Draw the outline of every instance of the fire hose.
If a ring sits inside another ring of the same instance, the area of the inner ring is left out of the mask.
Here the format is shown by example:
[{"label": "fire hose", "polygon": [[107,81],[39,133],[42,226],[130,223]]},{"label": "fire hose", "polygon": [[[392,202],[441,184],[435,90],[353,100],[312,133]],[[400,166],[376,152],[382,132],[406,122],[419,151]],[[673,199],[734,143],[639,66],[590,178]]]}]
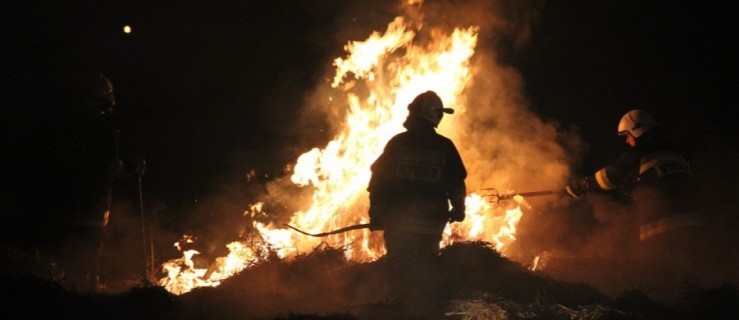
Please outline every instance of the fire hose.
[{"label": "fire hose", "polygon": [[[480,191],[484,192],[483,197],[488,198],[489,201],[493,203],[498,203],[504,200],[510,200],[516,196],[529,197],[534,197],[550,195],[558,195],[562,194],[562,190],[549,190],[515,193],[503,194],[499,194],[496,189],[492,188],[477,189],[474,193]],[[288,224],[283,225],[302,234],[314,237],[324,237],[349,231],[368,228],[372,225],[369,223],[362,223],[340,228],[335,230],[319,233],[310,233],[299,229]]]},{"label": "fire hose", "polygon": [[301,230],[288,224],[284,225],[302,234],[314,237],[323,237],[331,235],[359,229],[369,228],[371,224],[369,223],[363,223],[345,227],[330,231],[321,233],[309,233]]}]

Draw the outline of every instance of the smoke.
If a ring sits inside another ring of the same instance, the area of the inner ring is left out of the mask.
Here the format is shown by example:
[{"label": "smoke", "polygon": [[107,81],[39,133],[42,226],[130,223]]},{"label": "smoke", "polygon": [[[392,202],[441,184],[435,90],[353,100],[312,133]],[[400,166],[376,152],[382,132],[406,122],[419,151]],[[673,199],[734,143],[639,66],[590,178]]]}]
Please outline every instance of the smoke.
[{"label": "smoke", "polygon": [[456,27],[479,26],[479,39],[472,67],[474,76],[459,105],[453,106],[459,112],[445,119],[462,125],[462,129],[447,134],[456,142],[470,175],[467,182],[470,189],[485,188],[495,188],[502,192],[511,191],[529,191],[558,188],[569,175],[568,167],[576,160],[563,144],[577,150],[581,143],[576,136],[567,131],[561,130],[556,123],[544,121],[535,114],[524,93],[525,84],[520,74],[507,60],[509,55],[525,48],[531,37],[531,29],[537,21],[543,2],[497,1],[458,1],[453,4],[443,1],[429,1],[420,6],[427,24],[451,30]]},{"label": "smoke", "polygon": [[[543,7],[543,2],[497,1],[469,1],[457,6],[445,7],[443,2],[426,3],[424,9],[427,21],[441,21],[452,28],[474,24],[480,26],[480,41],[476,51],[473,66],[474,76],[459,105],[451,106],[459,111],[443,121],[452,121],[463,129],[448,134],[458,146],[469,173],[467,181],[468,191],[484,188],[494,188],[500,193],[552,190],[563,190],[566,183],[573,175],[572,169],[579,164],[587,147],[576,128],[564,128],[554,121],[542,119],[536,112],[536,106],[530,104],[525,91],[525,79],[511,62],[511,57],[526,49],[531,37],[531,32]],[[585,201],[575,204],[571,199],[555,196],[527,199],[523,207],[524,215],[517,228],[517,241],[506,252],[507,256],[525,265],[530,265],[537,256],[545,264],[551,254],[562,255],[600,256],[615,253],[621,248],[623,233],[630,220],[617,212],[629,210],[605,199],[599,199],[590,205]]]},{"label": "smoke", "polygon": [[[371,9],[359,4],[345,9],[347,14],[335,20],[337,46],[348,40],[363,40],[375,30],[382,30],[395,16],[403,15],[418,27],[415,42],[422,43],[438,31],[451,33],[454,28],[479,27],[478,45],[471,63],[472,79],[460,98],[448,106],[458,111],[444,118],[439,131],[453,140],[457,146],[469,173],[467,183],[470,192],[478,188],[494,188],[501,192],[516,192],[561,189],[570,175],[569,168],[578,161],[583,144],[575,132],[561,128],[556,122],[546,121],[537,116],[524,93],[525,83],[518,71],[507,61],[510,55],[525,49],[542,3],[513,1],[429,1],[420,5],[400,6],[395,2],[380,6],[373,2]],[[200,236],[195,248],[202,253],[198,257],[204,263],[227,253],[224,244],[238,239],[248,227],[244,213],[251,204],[263,203],[260,213],[251,217],[264,223],[283,224],[295,213],[310,206],[312,187],[298,187],[290,179],[294,157],[317,146],[322,146],[344,127],[349,103],[329,85],[335,71],[330,61],[324,61],[323,74],[313,88],[302,95],[294,96],[297,89],[290,81],[277,87],[265,107],[279,110],[270,119],[286,130],[285,140],[273,141],[277,149],[262,154],[279,155],[271,159],[263,159],[274,170],[262,177],[263,172],[256,173],[245,184],[243,171],[235,173],[233,178],[215,188],[213,194],[205,197],[191,207],[181,209],[189,227],[179,233]],[[557,219],[538,217],[521,226],[521,235],[534,235],[548,231]],[[528,250],[533,253],[560,245],[561,239],[549,239],[537,243],[529,241],[531,248],[522,247],[522,259],[529,260]],[[562,204],[561,198],[553,197],[528,208],[547,208],[554,213]],[[369,90],[358,80],[353,91],[360,95],[367,94]],[[259,149],[252,153],[234,156],[233,163],[255,156]],[[286,112],[297,104],[301,105],[292,116]],[[161,230],[162,234],[172,235],[174,230]],[[568,226],[560,225],[558,230],[565,230]]]},{"label": "smoke", "polygon": [[[480,44],[476,51],[473,83],[465,93],[464,99],[457,105],[449,105],[457,110],[457,114],[449,116],[442,122],[441,133],[450,136],[458,146],[470,173],[468,184],[473,187],[496,187],[521,191],[531,187],[537,189],[559,187],[569,174],[568,166],[578,158],[572,158],[573,150],[579,149],[581,142],[571,131],[561,130],[556,123],[546,122],[537,117],[531,109],[523,92],[524,82],[516,69],[504,62],[506,57],[499,52],[522,49],[530,39],[531,25],[535,23],[542,2],[498,1],[457,1],[453,3],[445,1],[426,1],[419,5],[400,6],[396,15],[403,14],[421,26],[415,41],[422,42],[429,34],[430,29],[450,31],[454,28],[476,26],[480,27]],[[321,82],[306,100],[300,123],[294,130],[310,135],[316,133],[314,123],[323,122],[326,136],[345,125],[343,121],[346,113],[345,103],[332,96],[330,87]],[[459,123],[465,128],[447,133],[445,122]],[[341,30],[358,30],[357,24],[353,23],[347,26],[336,26]],[[392,19],[392,15],[383,15],[378,18],[385,24]],[[334,71],[327,65],[325,79],[331,79]],[[373,30],[363,27],[362,39]],[[377,22],[362,21],[364,25],[378,25]],[[349,34],[357,33],[344,31]]]},{"label": "smoke", "polygon": [[[557,122],[543,119],[536,113],[536,106],[531,105],[525,91],[525,80],[513,64],[512,57],[526,49],[531,39],[532,29],[538,21],[544,2],[496,1],[458,1],[451,7],[448,2],[426,2],[422,7],[426,21],[432,21],[448,28],[478,25],[480,39],[473,58],[473,78],[458,105],[451,106],[459,111],[443,120],[455,123],[460,129],[446,134],[457,144],[469,173],[467,183],[469,192],[482,188],[493,188],[501,193],[552,190],[562,190],[566,182],[572,175],[571,169],[579,163],[587,146],[574,128],[562,128]],[[592,226],[592,222],[564,218],[563,208],[568,205],[567,199],[552,196],[525,200],[529,205],[524,207],[524,215],[517,231],[517,243],[506,254],[526,264],[543,251],[572,246],[584,237],[567,237],[565,233],[576,227],[582,230],[571,234],[581,234]]]},{"label": "smoke", "polygon": [[477,76],[472,87],[467,94],[467,104],[464,114],[460,115],[465,126],[464,130],[459,131],[456,140],[461,153],[470,173],[467,183],[472,189],[488,187],[495,188],[502,192],[543,190],[561,187],[569,174],[568,169],[573,159],[558,142],[562,136],[554,123],[546,123],[535,116],[529,108],[521,92],[522,80],[514,68],[497,64],[494,60],[478,61]]},{"label": "smoke", "polygon": [[[411,16],[416,15],[433,24],[433,27],[439,27],[449,30],[470,25],[479,26],[482,37],[496,44],[498,52],[522,49],[530,42],[532,29],[537,22],[546,1],[539,0],[526,2],[506,0],[490,1],[476,0],[468,1],[426,1],[418,7],[410,6],[406,7]],[[416,8],[421,11],[415,13]]]},{"label": "smoke", "polygon": [[[525,49],[544,2],[498,1],[427,1],[420,4],[400,5],[396,2],[386,3],[384,7],[373,3],[371,8],[361,4],[346,9],[348,18],[338,18],[336,24],[337,36],[352,36],[351,40],[364,39],[375,30],[382,30],[396,16],[403,16],[417,27],[415,42],[422,43],[431,37],[432,32],[441,31],[451,33],[454,28],[479,27],[479,39],[472,65],[473,78],[461,97],[452,106],[458,113],[444,117],[439,131],[453,140],[459,149],[469,173],[467,183],[469,192],[479,188],[494,188],[502,193],[562,189],[570,175],[570,168],[578,161],[584,146],[578,135],[571,128],[563,129],[556,122],[546,121],[537,116],[524,93],[525,83],[520,74],[507,60],[510,55]],[[309,147],[322,145],[344,126],[348,103],[328,85],[336,70],[326,62],[321,82],[305,96],[299,119],[290,129],[300,143],[313,142]],[[285,221],[295,211],[287,210],[291,203],[295,206],[298,190],[285,176],[268,183],[265,203],[273,207],[269,214],[275,221]],[[358,81],[354,90],[361,94],[367,91]],[[296,150],[294,143],[289,148]]]},{"label": "smoke", "polygon": [[[572,174],[571,169],[579,163],[586,145],[573,128],[563,128],[556,122],[539,117],[525,95],[525,81],[510,61],[519,50],[524,50],[531,39],[531,32],[544,2],[500,1],[427,1],[420,5],[399,6],[395,3],[369,8],[358,5],[347,9],[346,18],[337,18],[333,36],[343,44],[347,39],[365,39],[372,31],[383,29],[395,15],[405,15],[420,27],[416,41],[421,42],[430,36],[431,29],[450,31],[454,28],[479,27],[479,43],[472,61],[473,78],[468,87],[452,107],[458,111],[444,119],[440,132],[453,140],[459,149],[469,173],[467,181],[469,191],[481,188],[494,188],[501,192],[519,192],[545,190],[561,190]],[[557,258],[622,257],[631,249],[628,232],[633,230],[634,219],[629,207],[612,199],[595,197],[575,203],[567,198],[552,197],[527,200],[533,205],[525,207],[525,215],[518,232],[519,238],[514,256],[518,261],[527,261],[539,255]],[[290,181],[291,166],[287,166],[277,177],[268,180],[247,198],[234,190],[243,191],[243,187],[226,186],[217,192],[229,191],[202,202],[193,211],[191,223],[203,227],[199,230],[210,243],[228,242],[230,237],[236,238],[244,223],[243,213],[253,199],[266,204],[262,211],[267,215],[255,218],[279,224],[288,221],[293,213],[305,209],[310,202],[310,187],[300,188]],[[334,73],[330,62],[326,60],[323,74],[312,90],[297,99],[288,99],[278,93],[266,105],[279,107],[297,100],[301,106],[288,125],[288,137],[278,153],[293,157],[314,147],[324,145],[344,125],[348,103],[338,96],[329,85]],[[224,254],[214,249],[205,252],[216,256]],[[359,87],[356,91],[362,93],[366,88]],[[296,88],[290,87],[284,90],[294,92]],[[453,123],[456,130],[452,131],[449,123]]]}]

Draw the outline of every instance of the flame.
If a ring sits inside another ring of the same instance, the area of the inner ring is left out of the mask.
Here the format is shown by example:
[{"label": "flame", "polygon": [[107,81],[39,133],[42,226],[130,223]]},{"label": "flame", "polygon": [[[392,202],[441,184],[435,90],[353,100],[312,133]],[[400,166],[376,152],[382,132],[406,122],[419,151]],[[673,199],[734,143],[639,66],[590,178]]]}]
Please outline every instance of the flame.
[{"label": "flame", "polygon": [[[366,40],[349,42],[345,47],[346,57],[334,59],[336,73],[330,84],[337,96],[327,98],[327,103],[346,103],[347,112],[341,130],[323,149],[315,148],[299,156],[290,179],[295,185],[313,189],[310,206],[306,210],[293,213],[289,223],[312,233],[322,232],[350,225],[368,222],[367,210],[368,200],[366,189],[371,174],[370,165],[380,154],[385,144],[392,136],[403,131],[402,124],[407,115],[407,105],[417,94],[431,89],[441,97],[446,106],[452,107],[458,112],[442,121],[439,132],[453,138],[461,128],[466,106],[462,97],[474,74],[471,62],[477,44],[478,26],[458,28],[449,33],[431,29],[429,41],[416,42],[417,31],[405,17],[396,17],[383,32],[373,32]],[[171,292],[179,295],[201,286],[217,286],[224,279],[266,258],[265,252],[273,252],[282,258],[292,257],[302,252],[309,252],[322,243],[343,248],[348,259],[355,261],[373,261],[386,254],[380,232],[371,232],[366,229],[338,234],[323,238],[308,237],[272,223],[262,223],[254,219],[253,225],[260,240],[247,245],[243,242],[232,242],[227,246],[231,252],[227,257],[217,259],[208,269],[199,268],[191,261],[196,251],[183,251],[183,257],[168,261],[162,266],[167,275],[159,283]],[[464,222],[447,225],[441,246],[446,246],[458,241],[476,240],[490,242],[503,254],[515,239],[516,225],[523,214],[519,207],[507,210],[492,205],[482,195],[472,194],[466,198],[467,218]],[[268,217],[270,213],[262,211],[262,203],[257,203],[244,214],[249,218]]]},{"label": "flame", "polygon": [[509,247],[516,239],[516,226],[523,215],[520,205],[510,209],[504,210],[492,205],[481,195],[473,193],[466,198],[465,202],[467,207],[466,212],[467,218],[462,223],[448,224],[444,232],[444,236],[442,242],[442,247],[451,244],[457,239],[467,241],[480,241],[492,243],[498,252],[505,254]]}]

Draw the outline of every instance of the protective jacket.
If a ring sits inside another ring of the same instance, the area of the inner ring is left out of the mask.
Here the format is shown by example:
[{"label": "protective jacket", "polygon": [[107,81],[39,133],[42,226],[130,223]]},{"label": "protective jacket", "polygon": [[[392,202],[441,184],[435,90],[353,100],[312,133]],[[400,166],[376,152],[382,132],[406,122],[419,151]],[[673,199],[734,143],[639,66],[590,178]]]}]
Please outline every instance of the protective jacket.
[{"label": "protective jacket", "polygon": [[697,206],[696,186],[690,164],[667,138],[665,133],[660,127],[656,127],[638,138],[636,146],[624,152],[615,162],[602,168],[584,179],[586,191],[608,191],[618,189],[629,193],[638,211],[640,228],[639,233],[640,241],[668,231],[701,224]]},{"label": "protective jacket", "polygon": [[371,166],[372,176],[368,189],[370,193],[370,217],[374,226],[384,230],[400,228],[406,231],[430,234],[440,234],[449,218],[449,202],[455,208],[464,210],[464,200],[466,192],[465,181],[467,173],[457,149],[451,140],[436,133],[432,125],[427,121],[410,116],[404,125],[408,130],[393,137],[387,144],[382,154]]}]

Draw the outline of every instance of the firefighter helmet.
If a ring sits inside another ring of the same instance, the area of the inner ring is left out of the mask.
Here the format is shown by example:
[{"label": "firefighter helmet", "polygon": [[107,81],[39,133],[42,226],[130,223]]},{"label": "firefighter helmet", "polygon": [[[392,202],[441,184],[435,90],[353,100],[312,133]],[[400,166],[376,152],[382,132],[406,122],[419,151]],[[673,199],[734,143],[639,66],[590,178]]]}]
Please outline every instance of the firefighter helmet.
[{"label": "firefighter helmet", "polygon": [[652,116],[651,114],[643,110],[635,109],[626,113],[620,120],[617,131],[619,135],[631,134],[636,139],[652,128],[658,125],[658,124]]},{"label": "firefighter helmet", "polygon": [[439,125],[444,113],[453,114],[454,110],[450,108],[444,108],[443,103],[439,96],[434,91],[427,91],[415,97],[413,101],[408,105],[409,115],[418,117],[427,120],[435,127]]}]

